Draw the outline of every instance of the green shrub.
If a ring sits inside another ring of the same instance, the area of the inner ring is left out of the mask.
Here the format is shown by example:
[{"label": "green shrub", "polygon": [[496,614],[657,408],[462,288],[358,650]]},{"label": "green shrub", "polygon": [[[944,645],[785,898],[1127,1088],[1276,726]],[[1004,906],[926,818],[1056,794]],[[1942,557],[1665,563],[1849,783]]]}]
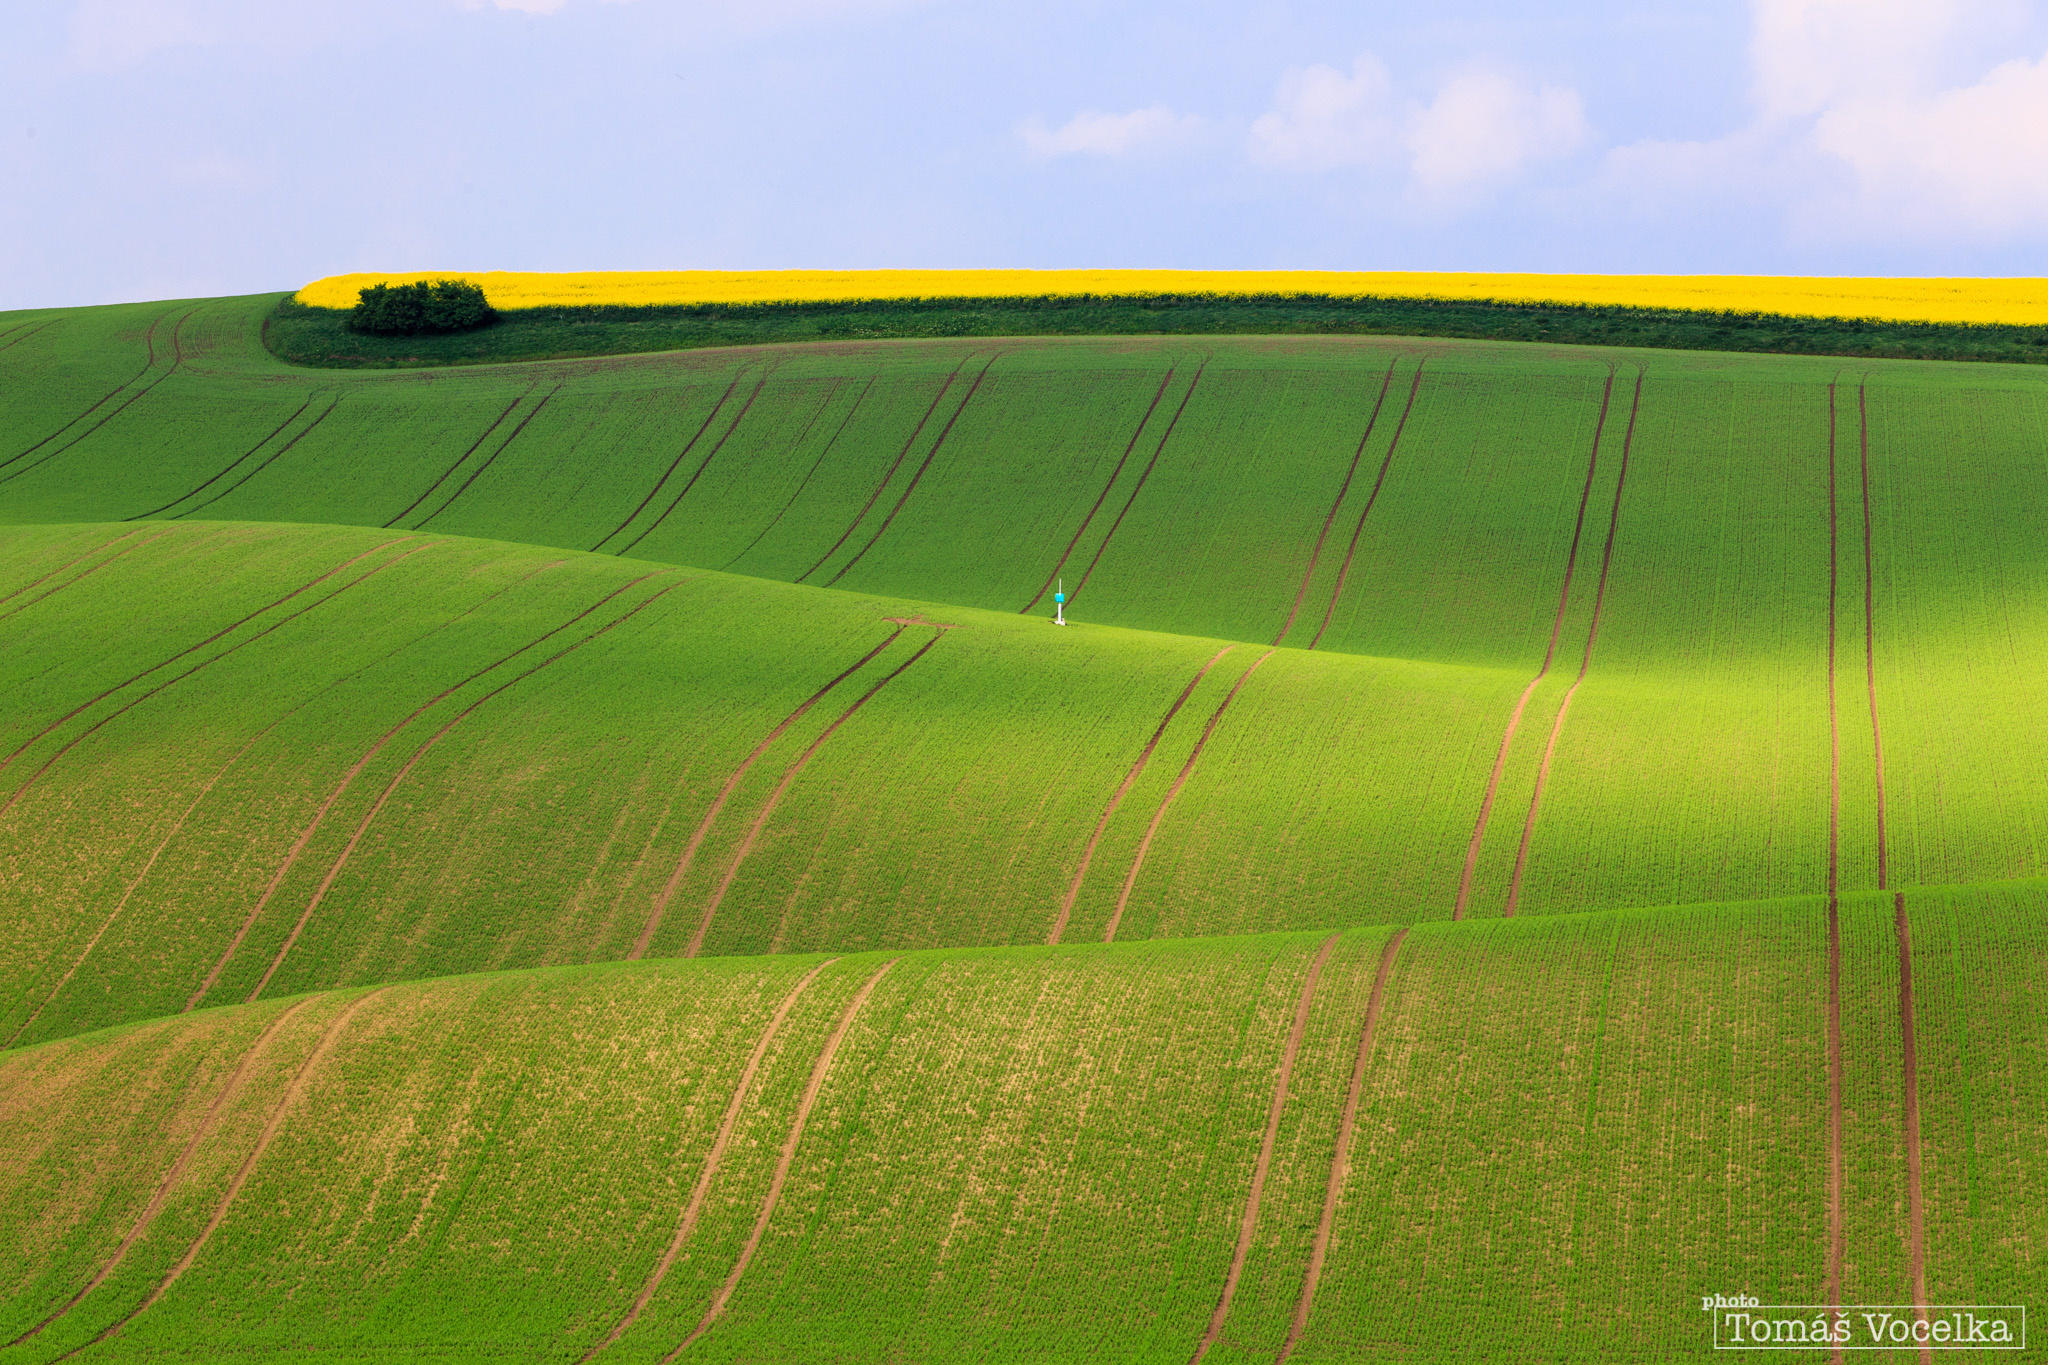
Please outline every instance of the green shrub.
[{"label": "green shrub", "polygon": [[412,335],[466,331],[490,324],[498,319],[479,285],[459,280],[445,279],[398,285],[375,285],[363,289],[347,324],[352,331],[377,335]]}]

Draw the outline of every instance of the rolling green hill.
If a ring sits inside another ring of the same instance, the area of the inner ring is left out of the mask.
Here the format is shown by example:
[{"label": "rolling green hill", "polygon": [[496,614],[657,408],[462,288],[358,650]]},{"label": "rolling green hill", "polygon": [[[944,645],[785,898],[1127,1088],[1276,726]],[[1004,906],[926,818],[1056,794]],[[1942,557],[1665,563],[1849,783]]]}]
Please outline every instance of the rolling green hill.
[{"label": "rolling green hill", "polygon": [[876,1360],[1675,1359],[1712,1346],[1702,1293],[1781,1303],[2022,1303],[2034,1287],[2043,856],[2048,376],[2034,369],[1351,337],[990,338],[771,347],[403,372],[294,370],[261,346],[267,297],[0,315],[0,1142],[0,1360],[218,1358],[664,1359]]}]

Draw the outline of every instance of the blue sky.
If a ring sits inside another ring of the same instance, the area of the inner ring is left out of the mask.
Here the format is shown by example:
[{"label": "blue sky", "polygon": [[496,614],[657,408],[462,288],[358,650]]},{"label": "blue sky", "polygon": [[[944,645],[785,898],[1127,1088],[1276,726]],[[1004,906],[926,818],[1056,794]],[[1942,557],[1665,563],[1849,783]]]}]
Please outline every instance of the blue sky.
[{"label": "blue sky", "polygon": [[283,289],[339,270],[1000,266],[1085,266],[2048,275],[2048,0],[1796,0],[1417,4],[1102,0],[45,0],[9,17],[0,79],[0,308]]}]

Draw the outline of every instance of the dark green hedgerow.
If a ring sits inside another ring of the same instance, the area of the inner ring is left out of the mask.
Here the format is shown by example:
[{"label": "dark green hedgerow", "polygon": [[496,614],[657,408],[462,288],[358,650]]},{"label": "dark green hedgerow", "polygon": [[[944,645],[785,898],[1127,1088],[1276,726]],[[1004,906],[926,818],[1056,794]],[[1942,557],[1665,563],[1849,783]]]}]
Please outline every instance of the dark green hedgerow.
[{"label": "dark green hedgerow", "polygon": [[446,335],[367,336],[349,330],[346,313],[282,300],[264,329],[272,352],[291,363],[344,368],[378,368],[487,363],[776,342],[997,335],[1381,334],[1707,350],[2030,363],[2048,363],[2048,328],[1899,322],[1600,306],[1288,295],[1250,296],[1049,297],[724,305],[553,307],[502,311],[496,327]]}]

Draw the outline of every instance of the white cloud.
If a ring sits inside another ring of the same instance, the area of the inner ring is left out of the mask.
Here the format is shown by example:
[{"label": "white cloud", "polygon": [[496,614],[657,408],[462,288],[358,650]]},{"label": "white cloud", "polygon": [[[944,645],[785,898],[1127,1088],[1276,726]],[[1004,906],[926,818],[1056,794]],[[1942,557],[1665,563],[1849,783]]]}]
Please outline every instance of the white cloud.
[{"label": "white cloud", "polygon": [[1581,99],[1573,89],[1534,84],[1502,70],[1477,69],[1455,75],[1441,87],[1432,101],[1410,118],[1404,139],[1411,154],[1414,183],[1425,197],[1438,200],[1465,195],[1508,180],[1537,163],[1567,156],[1582,147],[1589,134]]},{"label": "white cloud", "polygon": [[1191,115],[1182,115],[1161,104],[1119,114],[1083,111],[1056,129],[1048,128],[1040,118],[1029,119],[1018,128],[1018,135],[1031,155],[1044,158],[1078,155],[1117,157],[1184,144],[1199,132],[1202,121]]},{"label": "white cloud", "polygon": [[1369,54],[1358,57],[1348,73],[1326,65],[1316,65],[1283,74],[1272,110],[1255,119],[1250,130],[1252,155],[1265,164],[1304,170],[1326,170],[1378,161],[1396,150],[1398,144],[1392,86],[1386,69]]}]

